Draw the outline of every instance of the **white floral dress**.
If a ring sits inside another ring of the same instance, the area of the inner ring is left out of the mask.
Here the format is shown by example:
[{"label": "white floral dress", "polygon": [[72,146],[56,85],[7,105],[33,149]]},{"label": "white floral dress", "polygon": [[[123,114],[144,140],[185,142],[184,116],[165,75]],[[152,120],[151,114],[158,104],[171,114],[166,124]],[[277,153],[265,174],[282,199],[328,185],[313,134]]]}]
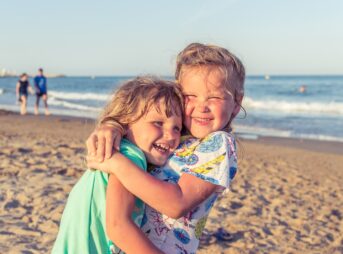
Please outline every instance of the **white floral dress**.
[{"label": "white floral dress", "polygon": [[229,187],[231,181],[235,175],[237,170],[237,163],[236,146],[234,138],[231,134],[223,131],[219,131],[210,134],[203,139],[198,139],[189,137],[182,142],[168,161],[164,167],[153,170],[151,174],[161,180],[173,183],[177,183],[181,175],[187,173],[219,186],[218,190],[212,194],[204,201],[192,210],[185,216],[178,219],[174,219],[160,213],[147,205],[141,227],[148,237],[159,249],[168,254],[177,253],[182,253],[186,254],[195,253],[199,244],[199,239],[204,228],[209,213],[214,203],[223,190]]}]

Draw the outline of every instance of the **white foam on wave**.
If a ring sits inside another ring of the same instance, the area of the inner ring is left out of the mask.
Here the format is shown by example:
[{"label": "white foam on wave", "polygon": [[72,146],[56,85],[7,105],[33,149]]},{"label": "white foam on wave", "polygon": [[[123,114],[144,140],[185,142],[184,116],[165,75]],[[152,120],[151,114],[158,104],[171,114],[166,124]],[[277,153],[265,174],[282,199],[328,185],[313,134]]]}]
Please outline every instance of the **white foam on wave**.
[{"label": "white foam on wave", "polygon": [[111,94],[107,94],[89,93],[82,93],[68,92],[50,91],[49,92],[49,96],[55,98],[59,99],[78,100],[90,100],[105,101],[109,99],[110,95]]},{"label": "white foam on wave", "polygon": [[245,135],[251,135],[275,137],[291,137],[292,135],[291,131],[280,130],[271,128],[266,128],[253,126],[235,125],[234,126],[234,131]]},{"label": "white foam on wave", "polygon": [[5,90],[4,89],[0,89],[0,95],[3,94],[4,94]]},{"label": "white foam on wave", "polygon": [[331,136],[327,135],[309,134],[297,134],[290,131],[274,129],[272,128],[267,128],[251,126],[238,125],[234,125],[234,132],[238,134],[240,137],[248,139],[258,139],[259,136],[270,137],[292,138],[297,138],[314,140],[329,141],[343,142],[343,138],[339,137]]},{"label": "white foam on wave", "polygon": [[312,114],[322,114],[339,115],[343,115],[343,103],[337,102],[320,103],[312,102],[290,102],[286,101],[266,100],[265,101],[261,100],[255,100],[250,97],[246,97],[243,102],[243,106],[247,109],[253,109],[277,112],[284,112],[291,113],[298,112]]},{"label": "white foam on wave", "polygon": [[56,99],[54,97],[50,97],[49,100],[49,104],[52,105],[56,106],[60,106],[71,109],[83,110],[84,111],[98,112],[102,109],[100,108],[92,107],[84,105],[82,105],[65,101]]},{"label": "white foam on wave", "polygon": [[301,135],[297,135],[294,137],[305,139],[319,140],[324,141],[330,141],[343,142],[343,138],[336,137],[332,136],[324,135],[305,134],[299,134]]}]

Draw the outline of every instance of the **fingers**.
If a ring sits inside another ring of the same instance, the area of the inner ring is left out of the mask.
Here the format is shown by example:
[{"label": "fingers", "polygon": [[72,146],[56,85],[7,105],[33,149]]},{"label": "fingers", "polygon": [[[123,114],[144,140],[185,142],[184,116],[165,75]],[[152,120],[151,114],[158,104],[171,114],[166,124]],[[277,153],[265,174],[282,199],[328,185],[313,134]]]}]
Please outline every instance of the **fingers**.
[{"label": "fingers", "polygon": [[96,155],[98,162],[102,162],[104,160],[105,152],[105,146],[106,142],[105,137],[101,135],[102,136],[98,135],[98,146],[96,151]]},{"label": "fingers", "polygon": [[120,145],[122,136],[121,135],[117,135],[115,139],[114,140],[114,148],[118,151],[120,151]]},{"label": "fingers", "polygon": [[111,157],[113,153],[113,148],[114,148],[119,151],[122,133],[119,129],[112,126],[102,126],[98,128],[91,134],[86,143],[88,151],[88,155],[92,155],[97,157],[98,162],[102,162],[105,158],[107,159]]},{"label": "fingers", "polygon": [[112,139],[114,139],[113,132],[111,131],[107,131],[105,134],[105,141],[106,139],[105,148],[105,158],[107,159],[111,157],[112,156],[113,148],[113,144],[114,140]]},{"label": "fingers", "polygon": [[98,141],[97,135],[93,132],[89,137],[86,142],[87,149],[88,151],[88,155],[96,156],[94,155],[96,155],[97,145],[97,139]]},{"label": "fingers", "polygon": [[97,164],[96,160],[95,156],[88,155],[85,159],[85,161],[87,168],[93,171],[96,171],[97,169],[96,170],[98,163]]}]

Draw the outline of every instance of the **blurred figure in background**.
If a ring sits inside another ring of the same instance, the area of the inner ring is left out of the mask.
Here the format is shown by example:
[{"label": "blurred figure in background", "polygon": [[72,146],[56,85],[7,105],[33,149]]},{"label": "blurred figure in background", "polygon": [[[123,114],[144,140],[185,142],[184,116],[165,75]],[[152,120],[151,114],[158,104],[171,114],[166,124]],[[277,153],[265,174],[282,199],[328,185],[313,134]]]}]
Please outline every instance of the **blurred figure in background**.
[{"label": "blurred figure in background", "polygon": [[36,91],[36,97],[35,110],[35,114],[38,115],[39,113],[38,109],[39,105],[40,98],[42,97],[45,107],[45,115],[50,115],[50,114],[48,110],[47,98],[48,100],[47,91],[47,80],[43,73],[43,69],[41,68],[39,68],[39,72],[37,76],[34,79],[34,83]]},{"label": "blurred figure in background", "polygon": [[30,91],[33,95],[33,90],[30,84],[28,79],[28,75],[25,73],[23,73],[20,77],[16,85],[16,92],[17,100],[21,103],[20,110],[21,115],[25,115],[27,111],[27,103],[28,91]]},{"label": "blurred figure in background", "polygon": [[305,93],[307,89],[307,86],[306,85],[302,85],[298,88],[298,92],[301,93]]}]

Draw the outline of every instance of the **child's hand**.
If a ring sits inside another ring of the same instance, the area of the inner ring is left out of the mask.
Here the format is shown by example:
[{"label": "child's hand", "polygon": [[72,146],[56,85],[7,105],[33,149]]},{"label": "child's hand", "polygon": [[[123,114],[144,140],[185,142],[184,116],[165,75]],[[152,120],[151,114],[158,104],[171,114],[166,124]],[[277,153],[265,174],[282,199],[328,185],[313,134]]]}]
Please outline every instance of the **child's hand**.
[{"label": "child's hand", "polygon": [[110,168],[108,164],[108,160],[107,160],[100,162],[98,160],[96,156],[89,155],[86,157],[87,167],[90,169],[95,170],[99,170],[105,173],[111,174],[109,173],[111,173],[109,169]]},{"label": "child's hand", "polygon": [[119,151],[121,139],[123,134],[122,128],[117,125],[105,125],[105,124],[93,130],[93,133],[89,137],[86,142],[88,154],[96,157],[99,162],[102,162],[105,158],[107,159],[111,157],[113,152],[113,148],[118,151]]}]

